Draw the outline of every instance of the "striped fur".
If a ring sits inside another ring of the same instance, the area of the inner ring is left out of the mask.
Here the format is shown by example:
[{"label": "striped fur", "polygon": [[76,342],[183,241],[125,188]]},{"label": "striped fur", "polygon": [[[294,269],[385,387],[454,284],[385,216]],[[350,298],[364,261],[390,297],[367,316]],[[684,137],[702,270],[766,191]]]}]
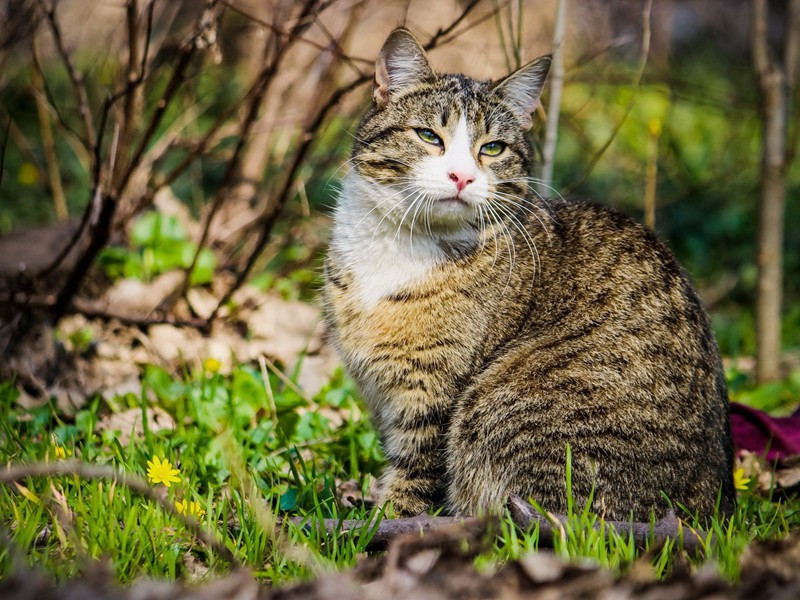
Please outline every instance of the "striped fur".
[{"label": "striped fur", "polygon": [[[724,513],[733,510],[732,456],[726,390],[719,354],[705,313],[685,273],[668,250],[651,232],[609,208],[559,200],[544,204],[529,186],[533,155],[526,133],[550,60],[541,58],[500,82],[481,82],[459,75],[435,75],[422,50],[409,32],[399,29],[388,38],[376,67],[375,102],[358,129],[352,157],[353,168],[343,181],[326,268],[325,307],[330,334],[367,403],[379,431],[389,466],[383,478],[384,497],[401,513],[414,514],[443,503],[454,513],[468,514],[497,509],[509,491],[534,498],[550,511],[566,510],[565,445],[571,444],[573,459],[572,490],[579,506],[593,496],[593,508],[609,519],[644,518],[667,507],[665,497],[705,516],[712,513],[718,497]],[[466,121],[472,156],[451,157],[448,150]],[[455,196],[448,176],[457,168],[475,179]],[[493,140],[505,145],[499,156],[486,156],[482,150]],[[435,131],[442,144],[425,142],[419,129]]]}]

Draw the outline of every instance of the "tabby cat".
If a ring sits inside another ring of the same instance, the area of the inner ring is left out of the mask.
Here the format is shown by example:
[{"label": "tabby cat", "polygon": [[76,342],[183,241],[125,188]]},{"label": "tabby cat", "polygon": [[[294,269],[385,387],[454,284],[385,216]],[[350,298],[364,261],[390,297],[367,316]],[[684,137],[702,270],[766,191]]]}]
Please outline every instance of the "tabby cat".
[{"label": "tabby cat", "polygon": [[608,518],[644,520],[674,504],[708,517],[718,504],[724,514],[733,509],[732,455],[726,389],[719,352],[706,315],[689,280],[668,249],[650,231],[612,209],[596,205],[538,198],[530,176],[534,155],[527,134],[551,61],[542,56],[499,82],[477,81],[459,74],[434,74],[419,42],[402,27],[390,34],[377,58],[372,106],[359,125],[352,155],[353,170],[343,180],[326,267],[325,312],[332,339],[365,398],[390,465],[381,479],[384,497],[399,514],[415,514],[442,503],[454,514],[472,514],[500,508],[509,492],[534,498],[548,510],[562,514],[567,508],[565,450],[568,443],[572,454],[572,495],[578,507],[592,499],[592,508]]}]

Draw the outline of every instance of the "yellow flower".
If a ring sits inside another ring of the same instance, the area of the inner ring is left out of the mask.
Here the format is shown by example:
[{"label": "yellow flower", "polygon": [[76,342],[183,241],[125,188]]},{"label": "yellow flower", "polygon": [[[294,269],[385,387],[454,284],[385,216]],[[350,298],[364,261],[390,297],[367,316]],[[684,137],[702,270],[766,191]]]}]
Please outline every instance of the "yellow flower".
[{"label": "yellow flower", "polygon": [[203,363],[203,366],[205,370],[211,373],[216,373],[221,367],[220,361],[212,357],[206,358]]},{"label": "yellow flower", "polygon": [[740,467],[740,468],[734,470],[733,476],[735,489],[741,491],[745,491],[748,489],[748,485],[751,479],[746,477],[745,476],[744,468]]},{"label": "yellow flower", "polygon": [[25,161],[19,168],[17,177],[20,184],[28,186],[36,184],[39,179],[39,172],[37,168],[34,164]]},{"label": "yellow flower", "polygon": [[50,448],[52,455],[57,459],[63,460],[67,458],[72,456],[72,451],[58,444],[56,439],[53,437]]},{"label": "yellow flower", "polygon": [[658,118],[653,118],[649,120],[647,125],[649,134],[653,137],[659,137],[661,133],[662,127],[661,120]]},{"label": "yellow flower", "polygon": [[169,461],[165,459],[161,460],[158,456],[154,456],[152,461],[147,462],[148,466],[147,475],[150,481],[155,484],[162,483],[167,487],[170,487],[171,483],[178,482],[181,480],[176,476],[180,474],[177,469],[173,468]]},{"label": "yellow flower", "polygon": [[199,502],[191,501],[183,499],[175,502],[175,509],[181,514],[197,518],[201,518],[205,513],[205,511],[202,507]]}]

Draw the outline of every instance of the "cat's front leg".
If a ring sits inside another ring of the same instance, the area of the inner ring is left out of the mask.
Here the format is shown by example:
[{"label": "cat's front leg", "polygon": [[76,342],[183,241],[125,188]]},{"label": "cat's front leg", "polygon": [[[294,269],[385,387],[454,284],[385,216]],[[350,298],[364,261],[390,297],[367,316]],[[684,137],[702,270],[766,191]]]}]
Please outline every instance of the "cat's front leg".
[{"label": "cat's front leg", "polygon": [[418,480],[408,476],[404,469],[389,466],[381,476],[379,485],[380,491],[380,504],[390,504],[397,516],[413,516],[423,513],[434,503],[436,498],[441,497],[441,493],[437,488],[436,493],[432,493],[433,486],[431,482]]},{"label": "cat's front leg", "polygon": [[[429,400],[423,403],[417,396],[411,410],[397,409],[393,417],[381,428],[385,453],[389,464],[380,481],[382,503],[391,502],[396,514],[406,516],[419,514],[431,506],[442,502],[444,495],[444,455],[442,446],[444,421],[442,415],[446,410],[444,401]],[[395,403],[402,404],[404,398],[395,398]]]}]

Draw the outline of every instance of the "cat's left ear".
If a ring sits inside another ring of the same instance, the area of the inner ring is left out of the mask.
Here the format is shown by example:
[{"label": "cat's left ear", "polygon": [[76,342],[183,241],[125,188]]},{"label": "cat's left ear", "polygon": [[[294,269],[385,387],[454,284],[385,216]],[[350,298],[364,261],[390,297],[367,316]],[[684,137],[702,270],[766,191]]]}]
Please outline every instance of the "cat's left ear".
[{"label": "cat's left ear", "polygon": [[522,120],[523,127],[528,130],[532,125],[531,115],[538,106],[544,84],[550,68],[551,56],[545,55],[525,65],[499,82],[495,87],[495,93],[499,94],[517,110]]},{"label": "cat's left ear", "polygon": [[401,27],[394,30],[384,43],[377,60],[373,93],[375,101],[380,108],[385,107],[388,103],[392,94],[403,88],[435,76],[429,64],[425,51],[417,40],[407,29]]}]

